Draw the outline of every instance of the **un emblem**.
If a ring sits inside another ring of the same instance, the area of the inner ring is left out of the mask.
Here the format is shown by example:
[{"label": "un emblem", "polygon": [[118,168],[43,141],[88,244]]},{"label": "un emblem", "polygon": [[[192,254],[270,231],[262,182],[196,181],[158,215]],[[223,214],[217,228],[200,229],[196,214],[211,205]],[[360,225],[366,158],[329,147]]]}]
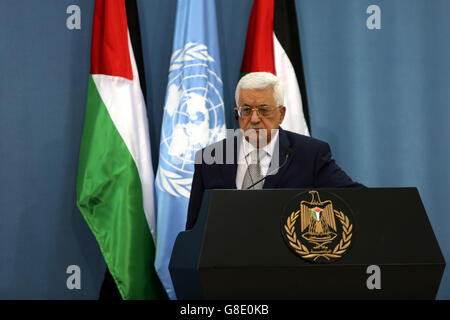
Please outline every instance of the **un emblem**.
[{"label": "un emblem", "polygon": [[224,105],[222,97],[222,82],[219,76],[220,72],[220,67],[212,57],[205,45],[191,42],[187,44],[181,49],[176,50],[172,55],[171,60],[164,111],[160,149],[160,163],[156,183],[159,188],[176,197],[182,197],[189,198],[194,166],[195,152],[210,144],[225,138],[225,132]]},{"label": "un emblem", "polygon": [[321,192],[322,196],[326,196],[327,200],[321,201],[319,191],[309,191],[296,196],[288,205],[282,221],[282,235],[288,247],[298,256],[308,261],[320,263],[331,262],[342,257],[348,250],[353,240],[354,224],[350,210],[344,202],[333,194],[326,192]]}]

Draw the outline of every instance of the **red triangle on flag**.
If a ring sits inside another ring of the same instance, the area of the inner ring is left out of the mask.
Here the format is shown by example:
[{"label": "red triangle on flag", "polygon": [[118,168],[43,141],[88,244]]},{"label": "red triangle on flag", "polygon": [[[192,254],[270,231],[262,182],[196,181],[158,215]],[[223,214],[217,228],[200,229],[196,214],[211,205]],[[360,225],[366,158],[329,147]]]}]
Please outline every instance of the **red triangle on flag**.
[{"label": "red triangle on flag", "polygon": [[275,74],[275,69],[273,45],[273,33],[274,11],[274,1],[260,0],[255,0],[253,6],[248,27],[245,50],[241,71],[242,73],[257,72],[270,72]]},{"label": "red triangle on flag", "polygon": [[91,74],[100,74],[123,77],[132,80],[133,76],[128,44],[128,32],[126,10],[124,0],[106,1],[108,0],[95,0],[95,6],[92,35],[91,56]]}]

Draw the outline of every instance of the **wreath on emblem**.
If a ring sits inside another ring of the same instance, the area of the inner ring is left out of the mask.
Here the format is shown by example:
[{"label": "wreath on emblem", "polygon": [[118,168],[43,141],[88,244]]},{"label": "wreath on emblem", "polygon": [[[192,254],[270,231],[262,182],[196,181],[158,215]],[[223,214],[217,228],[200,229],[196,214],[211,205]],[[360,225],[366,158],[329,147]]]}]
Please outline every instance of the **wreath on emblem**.
[{"label": "wreath on emblem", "polygon": [[297,235],[295,228],[295,224],[300,215],[300,210],[291,213],[287,218],[284,227],[289,244],[292,249],[303,258],[315,261],[322,257],[328,260],[341,258],[351,244],[352,232],[353,226],[350,222],[348,217],[344,215],[341,211],[334,210],[334,215],[338,218],[342,225],[342,237],[340,241],[331,252],[318,253],[308,249],[305,245],[301,243]]}]

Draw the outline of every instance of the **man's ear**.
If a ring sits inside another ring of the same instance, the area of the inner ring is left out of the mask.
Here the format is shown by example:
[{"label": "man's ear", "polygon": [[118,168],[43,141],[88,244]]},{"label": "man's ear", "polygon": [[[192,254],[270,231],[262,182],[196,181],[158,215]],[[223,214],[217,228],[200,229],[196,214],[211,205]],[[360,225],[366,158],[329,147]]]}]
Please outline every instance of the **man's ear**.
[{"label": "man's ear", "polygon": [[239,116],[236,108],[234,108],[235,115],[235,119],[238,120],[239,118]]},{"label": "man's ear", "polygon": [[286,107],[284,106],[280,106],[280,125],[283,121],[286,113]]}]

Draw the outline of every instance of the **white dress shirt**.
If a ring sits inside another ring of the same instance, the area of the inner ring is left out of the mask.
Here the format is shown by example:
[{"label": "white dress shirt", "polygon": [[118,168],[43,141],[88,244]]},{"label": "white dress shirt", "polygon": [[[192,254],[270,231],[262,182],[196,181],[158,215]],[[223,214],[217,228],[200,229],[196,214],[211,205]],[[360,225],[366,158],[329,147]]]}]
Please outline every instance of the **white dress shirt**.
[{"label": "white dress shirt", "polygon": [[[238,154],[237,159],[238,164],[236,178],[236,185],[237,189],[242,189],[243,180],[249,164],[253,162],[255,164],[257,159],[251,159],[250,153],[257,149],[244,138],[246,137],[242,137],[241,143]],[[272,158],[274,150],[278,137],[278,129],[275,134],[271,139],[270,143],[265,146],[260,150],[265,151],[260,156],[261,177],[263,177],[267,174]]]}]

